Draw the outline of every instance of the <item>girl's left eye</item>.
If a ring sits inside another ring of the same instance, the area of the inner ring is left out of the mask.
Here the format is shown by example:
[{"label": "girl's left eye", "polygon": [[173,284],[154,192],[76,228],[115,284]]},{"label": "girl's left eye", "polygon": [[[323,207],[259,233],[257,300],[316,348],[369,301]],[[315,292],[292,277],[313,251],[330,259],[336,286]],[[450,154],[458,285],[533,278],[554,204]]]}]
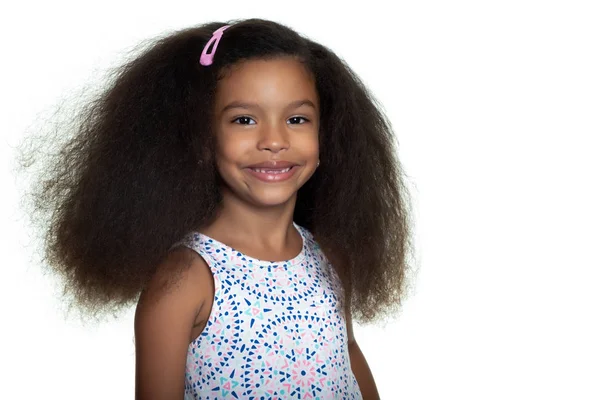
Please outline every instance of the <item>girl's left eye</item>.
[{"label": "girl's left eye", "polygon": [[[300,124],[308,122],[308,119],[305,118],[300,116],[294,116],[296,117],[292,117],[288,120],[288,124],[290,122],[293,124]],[[305,122],[300,122],[300,120],[302,120]]]}]

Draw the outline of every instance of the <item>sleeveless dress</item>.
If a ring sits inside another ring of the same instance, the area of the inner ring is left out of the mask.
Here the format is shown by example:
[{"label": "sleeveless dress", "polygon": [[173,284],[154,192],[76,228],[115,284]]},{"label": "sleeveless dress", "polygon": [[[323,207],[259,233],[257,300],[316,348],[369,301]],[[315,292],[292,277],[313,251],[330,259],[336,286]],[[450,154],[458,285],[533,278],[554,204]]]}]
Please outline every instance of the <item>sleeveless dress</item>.
[{"label": "sleeveless dress", "polygon": [[287,261],[267,261],[253,258],[199,232],[191,232],[173,246],[183,245],[197,252],[207,263],[213,275],[215,286],[214,302],[204,331],[188,346],[185,382],[185,400],[198,399],[265,399],[363,399],[350,364],[345,316],[341,304],[343,290],[339,278],[309,231],[293,222],[302,237],[303,245],[301,253]]}]

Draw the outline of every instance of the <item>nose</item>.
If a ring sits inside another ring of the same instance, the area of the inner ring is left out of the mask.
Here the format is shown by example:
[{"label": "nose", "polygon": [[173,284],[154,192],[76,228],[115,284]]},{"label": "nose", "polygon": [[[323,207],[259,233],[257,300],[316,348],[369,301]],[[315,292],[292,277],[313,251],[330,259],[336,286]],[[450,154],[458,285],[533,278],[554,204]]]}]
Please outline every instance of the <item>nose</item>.
[{"label": "nose", "polygon": [[275,152],[289,148],[289,133],[287,130],[287,123],[273,122],[272,123],[264,124],[260,132],[260,137],[258,145],[260,150],[266,149]]}]

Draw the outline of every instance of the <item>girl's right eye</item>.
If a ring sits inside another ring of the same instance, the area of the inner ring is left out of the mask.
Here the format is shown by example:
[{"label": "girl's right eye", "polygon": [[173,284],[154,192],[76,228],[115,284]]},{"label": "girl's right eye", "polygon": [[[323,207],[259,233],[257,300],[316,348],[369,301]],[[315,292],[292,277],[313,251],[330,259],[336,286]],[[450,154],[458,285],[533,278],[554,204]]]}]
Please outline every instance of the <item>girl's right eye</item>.
[{"label": "girl's right eye", "polygon": [[256,123],[252,118],[245,116],[240,116],[242,117],[235,118],[232,122],[243,125],[249,125],[256,124]]}]

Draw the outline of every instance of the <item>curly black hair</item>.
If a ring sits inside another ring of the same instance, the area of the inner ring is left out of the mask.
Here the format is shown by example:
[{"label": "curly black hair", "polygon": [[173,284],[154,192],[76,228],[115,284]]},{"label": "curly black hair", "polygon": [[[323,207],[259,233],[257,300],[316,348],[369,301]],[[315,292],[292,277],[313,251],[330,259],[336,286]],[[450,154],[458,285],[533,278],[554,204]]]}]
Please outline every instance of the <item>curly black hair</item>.
[{"label": "curly black hair", "polygon": [[[278,23],[261,19],[248,19],[227,22],[215,22],[174,32],[156,39],[109,75],[108,86],[84,105],[68,124],[59,123],[57,131],[63,141],[44,135],[31,140],[35,148],[23,146],[20,151],[20,167],[25,171],[39,160],[46,164],[35,173],[30,192],[29,214],[34,228],[43,235],[43,262],[61,277],[70,302],[91,316],[118,311],[136,301],[172,245],[187,233],[211,220],[221,200],[214,156],[215,142],[211,118],[216,87],[224,69],[244,60],[293,56],[303,62],[314,76],[320,107],[319,155],[320,167],[298,192],[293,221],[311,231],[342,280],[354,318],[366,323],[397,310],[406,292],[407,273],[412,252],[410,199],[403,170],[397,156],[397,142],[390,123],[369,91],[349,67],[329,49]],[[220,41],[218,56],[209,68],[199,65],[199,56],[214,30],[226,24],[232,25]],[[50,149],[54,146],[58,149],[54,156],[40,156],[37,151]]]}]

